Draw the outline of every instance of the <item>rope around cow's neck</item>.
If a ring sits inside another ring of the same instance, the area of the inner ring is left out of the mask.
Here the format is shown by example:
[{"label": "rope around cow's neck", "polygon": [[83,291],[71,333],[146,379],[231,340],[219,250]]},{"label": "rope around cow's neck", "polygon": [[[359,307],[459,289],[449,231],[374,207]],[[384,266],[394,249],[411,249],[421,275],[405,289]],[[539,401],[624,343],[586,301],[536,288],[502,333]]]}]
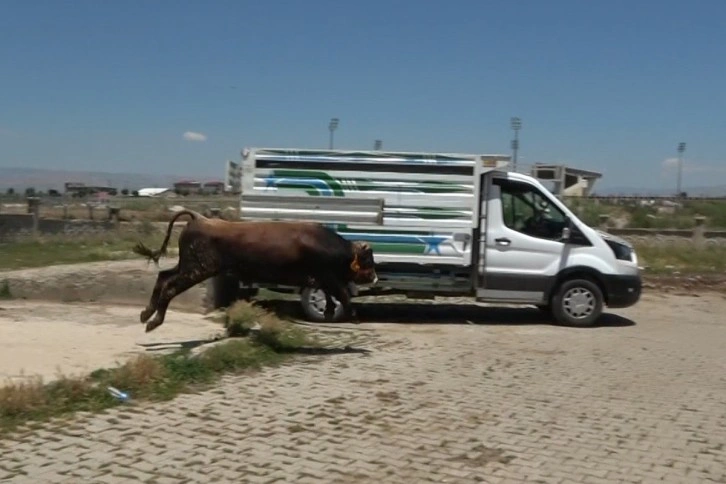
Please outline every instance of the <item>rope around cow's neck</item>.
[{"label": "rope around cow's neck", "polygon": [[360,265],[358,261],[358,256],[359,255],[355,254],[354,258],[350,265],[351,270],[355,273],[358,273],[360,270]]}]

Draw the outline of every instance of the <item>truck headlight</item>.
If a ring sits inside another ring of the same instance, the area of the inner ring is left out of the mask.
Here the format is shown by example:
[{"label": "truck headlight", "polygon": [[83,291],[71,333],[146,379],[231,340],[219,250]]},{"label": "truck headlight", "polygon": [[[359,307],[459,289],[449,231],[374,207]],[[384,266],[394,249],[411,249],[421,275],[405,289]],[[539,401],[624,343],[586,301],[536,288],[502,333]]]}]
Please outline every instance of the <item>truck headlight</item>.
[{"label": "truck headlight", "polygon": [[616,258],[616,259],[631,262],[637,262],[635,252],[633,248],[615,241],[610,240],[606,240],[606,242],[613,252]]}]

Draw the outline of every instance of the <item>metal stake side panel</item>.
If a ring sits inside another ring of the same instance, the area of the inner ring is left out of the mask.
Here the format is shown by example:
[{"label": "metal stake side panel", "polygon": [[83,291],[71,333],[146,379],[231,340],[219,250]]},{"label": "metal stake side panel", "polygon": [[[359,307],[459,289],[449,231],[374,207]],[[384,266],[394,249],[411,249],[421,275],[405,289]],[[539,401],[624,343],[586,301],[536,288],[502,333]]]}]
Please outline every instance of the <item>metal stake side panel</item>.
[{"label": "metal stake side panel", "polygon": [[502,166],[509,158],[505,155],[485,155],[326,150],[249,149],[242,163],[242,193],[240,209],[241,218],[249,220],[306,220],[320,222],[331,226],[346,239],[368,241],[373,246],[382,281],[388,286],[422,291],[437,288],[444,292],[460,291],[471,287],[471,277],[461,277],[471,271],[473,246],[480,223],[480,182],[482,173]]}]

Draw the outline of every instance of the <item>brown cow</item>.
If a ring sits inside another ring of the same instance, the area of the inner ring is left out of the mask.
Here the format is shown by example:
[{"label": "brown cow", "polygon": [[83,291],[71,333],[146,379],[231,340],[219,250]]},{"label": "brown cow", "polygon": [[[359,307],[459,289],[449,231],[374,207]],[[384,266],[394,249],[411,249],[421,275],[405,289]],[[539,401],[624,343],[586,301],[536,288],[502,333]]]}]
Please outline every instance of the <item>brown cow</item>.
[{"label": "brown cow", "polygon": [[[235,222],[209,218],[191,210],[177,212],[169,223],[166,236],[159,250],[153,251],[140,242],[133,248],[134,252],[158,263],[159,257],[165,254],[174,222],[181,216],[188,215],[191,219],[179,235],[179,262],[174,268],[160,271],[148,305],[140,314],[141,323],[146,323],[146,332],[152,331],[163,323],[169,303],[174,297],[206,279],[224,273],[236,274],[242,282],[278,284],[302,287],[312,282],[326,293],[326,319],[332,319],[335,306],[331,296],[339,300],[348,316],[355,316],[347,288],[350,281],[359,284],[375,283],[377,279],[372,249],[366,242],[349,242],[334,231],[316,223],[298,222]],[[155,312],[155,319],[148,321]]]}]

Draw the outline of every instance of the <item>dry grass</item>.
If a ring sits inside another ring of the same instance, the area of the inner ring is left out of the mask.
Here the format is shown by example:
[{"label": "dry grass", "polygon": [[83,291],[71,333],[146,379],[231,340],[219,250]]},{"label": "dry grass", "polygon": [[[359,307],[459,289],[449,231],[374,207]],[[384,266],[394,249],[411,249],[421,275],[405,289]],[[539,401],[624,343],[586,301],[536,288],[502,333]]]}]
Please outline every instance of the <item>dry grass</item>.
[{"label": "dry grass", "polygon": [[639,202],[635,201],[616,203],[612,201],[574,198],[567,198],[565,202],[571,210],[576,213],[581,220],[592,227],[600,224],[600,215],[608,215],[611,220],[620,220],[624,222],[626,227],[649,228],[689,229],[695,227],[695,216],[706,216],[706,226],[713,229],[726,229],[726,200],[712,200],[708,201],[688,200],[680,201],[681,206],[672,208],[653,206],[641,206]]},{"label": "dry grass", "polygon": [[[131,249],[139,240],[153,248],[160,246],[165,232],[152,224],[144,223],[126,228],[99,233],[76,235],[53,235],[18,237],[10,241],[0,242],[0,270],[9,270],[49,266],[63,264],[81,263],[138,258]],[[178,234],[182,228],[175,228],[169,243],[170,252],[176,249]]]},{"label": "dry grass", "polygon": [[12,294],[9,283],[7,279],[5,279],[0,282],[0,300],[7,299],[12,299]]},{"label": "dry grass", "polygon": [[726,273],[726,246],[713,245],[698,249],[687,243],[681,244],[657,245],[640,243],[635,245],[640,265],[646,266],[649,272],[662,273],[677,271],[684,273],[706,274],[711,273]]},{"label": "dry grass", "polygon": [[0,416],[8,416],[19,415],[30,410],[47,404],[47,392],[44,391],[42,378],[37,377],[27,381],[10,383],[0,388]]},{"label": "dry grass", "polygon": [[224,325],[229,336],[242,336],[251,335],[257,341],[277,351],[283,351],[304,346],[314,346],[318,343],[313,336],[299,327],[294,326],[283,321],[273,314],[252,303],[244,301],[236,301],[228,310]]},{"label": "dry grass", "polygon": [[224,321],[224,326],[227,332],[230,337],[247,336],[260,319],[266,316],[266,312],[257,305],[238,301],[228,308]]},{"label": "dry grass", "polygon": [[[109,206],[119,207],[122,220],[133,221],[168,221],[174,214],[169,208],[176,206],[181,206],[204,213],[213,208],[219,208],[231,218],[237,218],[238,212],[239,198],[234,196],[196,196],[190,197],[157,198],[135,197],[119,197],[111,199]],[[73,198],[43,198],[39,210],[40,218],[64,219],[69,220],[104,220],[108,218],[109,209],[105,205],[91,208],[81,199]],[[27,206],[24,198],[9,199],[0,197],[0,212],[4,213],[21,214],[27,213]]]}]

